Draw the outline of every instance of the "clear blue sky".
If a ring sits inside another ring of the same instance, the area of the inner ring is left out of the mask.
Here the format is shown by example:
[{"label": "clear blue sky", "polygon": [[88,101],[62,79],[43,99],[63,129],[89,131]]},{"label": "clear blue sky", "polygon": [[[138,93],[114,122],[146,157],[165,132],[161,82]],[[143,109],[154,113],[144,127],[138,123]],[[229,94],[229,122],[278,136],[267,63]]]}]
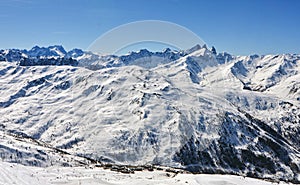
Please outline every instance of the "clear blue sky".
[{"label": "clear blue sky", "polygon": [[238,55],[279,53],[300,53],[300,0],[294,0],[181,0],[0,0],[0,48],[30,48],[36,45],[45,46],[57,44],[63,45],[68,50],[75,48],[80,48],[85,49],[97,38],[102,34],[117,26],[134,21],[147,20],[158,20],[169,21],[183,26],[194,32],[199,36],[210,46],[215,46],[218,51],[226,51],[230,53]]}]

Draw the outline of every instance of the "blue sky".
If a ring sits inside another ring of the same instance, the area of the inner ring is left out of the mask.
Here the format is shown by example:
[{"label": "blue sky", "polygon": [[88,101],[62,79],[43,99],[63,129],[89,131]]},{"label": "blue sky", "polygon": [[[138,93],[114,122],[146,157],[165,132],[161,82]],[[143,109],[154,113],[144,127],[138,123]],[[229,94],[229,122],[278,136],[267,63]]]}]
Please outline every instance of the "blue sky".
[{"label": "blue sky", "polygon": [[200,37],[210,46],[215,46],[218,51],[225,51],[237,55],[281,53],[300,53],[300,1],[296,0],[210,0],[203,1],[199,0],[90,0],[86,1],[82,0],[0,0],[0,48],[24,48],[28,49],[36,45],[45,46],[57,44],[62,45],[68,50],[75,48],[80,48],[85,49],[98,37],[116,26],[135,21],[148,20],[160,20],[173,22],[189,29],[195,33]]}]

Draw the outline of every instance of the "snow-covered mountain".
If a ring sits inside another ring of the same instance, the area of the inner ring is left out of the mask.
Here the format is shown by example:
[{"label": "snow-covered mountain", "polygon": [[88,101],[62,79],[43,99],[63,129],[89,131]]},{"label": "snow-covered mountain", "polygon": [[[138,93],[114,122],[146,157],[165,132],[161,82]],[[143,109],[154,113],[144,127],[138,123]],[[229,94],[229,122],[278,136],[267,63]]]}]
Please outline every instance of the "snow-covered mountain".
[{"label": "snow-covered mountain", "polygon": [[[54,158],[53,150],[58,149],[72,156],[81,156],[103,162],[136,165],[149,163],[182,168],[194,172],[239,174],[253,177],[277,179],[300,183],[300,141],[298,136],[300,132],[300,55],[291,54],[271,55],[234,56],[227,53],[216,54],[206,47],[197,45],[189,50],[153,52],[143,50],[122,56],[102,56],[77,49],[67,52],[61,47],[56,46],[45,48],[35,47],[29,51],[12,49],[0,51],[0,94],[0,128],[3,142],[0,146],[0,154],[4,161],[33,165],[31,161],[37,161],[36,165],[47,166],[48,161],[59,164]],[[27,144],[20,144],[17,138],[25,138],[31,141],[30,145],[35,145],[28,148]],[[40,154],[39,151],[43,152],[43,159],[33,153]],[[42,149],[39,143],[48,143]],[[32,147],[34,152],[29,152]],[[8,142],[8,138],[14,141]]]},{"label": "snow-covered mountain", "polygon": [[[78,49],[74,49],[68,52],[66,52],[64,48],[62,46],[56,45],[55,46],[43,47],[35,46],[31,49],[30,50],[8,49],[4,50],[0,50],[0,61],[14,62],[18,62],[21,65],[31,66],[32,65],[71,65],[75,66],[78,64],[74,62],[75,58],[82,56],[84,53],[82,50]],[[71,60],[73,60],[73,62],[67,62]]]},{"label": "snow-covered mountain", "polygon": [[36,46],[32,48],[32,49],[28,51],[23,51],[30,57],[42,57],[40,56],[47,57],[62,57],[68,54],[62,46],[55,45],[57,46],[52,46],[46,47],[48,48]]}]

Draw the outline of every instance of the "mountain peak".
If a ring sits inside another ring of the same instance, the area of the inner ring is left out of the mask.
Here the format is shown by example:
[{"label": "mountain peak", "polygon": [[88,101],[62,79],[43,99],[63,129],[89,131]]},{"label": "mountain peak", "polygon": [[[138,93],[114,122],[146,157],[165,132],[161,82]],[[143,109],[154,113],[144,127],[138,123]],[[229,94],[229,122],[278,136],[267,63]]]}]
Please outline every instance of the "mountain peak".
[{"label": "mountain peak", "polygon": [[63,46],[61,45],[55,45],[47,47],[50,49],[55,49],[59,50],[63,52],[66,52]]},{"label": "mountain peak", "polygon": [[41,48],[42,47],[40,47],[37,45],[34,46],[34,48],[33,46],[31,50],[37,50]]},{"label": "mountain peak", "polygon": [[67,53],[63,47],[64,46],[58,45],[57,45],[46,47],[40,47],[36,45],[30,50],[25,53],[30,57],[62,57],[66,55]]},{"label": "mountain peak", "polygon": [[187,54],[190,54],[196,51],[201,49],[205,46],[207,45],[205,45],[202,47],[198,44],[189,49],[185,50],[186,55]]},{"label": "mountain peak", "polygon": [[68,57],[76,58],[84,55],[85,52],[83,50],[75,48],[75,49],[70,50],[67,54]]},{"label": "mountain peak", "polygon": [[169,48],[166,48],[161,52],[166,53],[173,51]]},{"label": "mountain peak", "polygon": [[153,53],[146,49],[142,49],[136,53],[142,54],[146,54]]}]

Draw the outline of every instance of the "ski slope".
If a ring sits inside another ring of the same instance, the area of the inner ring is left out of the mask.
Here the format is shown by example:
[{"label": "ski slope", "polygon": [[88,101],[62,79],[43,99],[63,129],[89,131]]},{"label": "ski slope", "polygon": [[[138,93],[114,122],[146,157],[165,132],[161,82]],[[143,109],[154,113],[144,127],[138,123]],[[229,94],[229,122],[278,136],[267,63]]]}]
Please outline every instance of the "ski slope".
[{"label": "ski slope", "polygon": [[[165,185],[169,184],[180,185],[249,185],[275,185],[276,183],[245,177],[226,175],[210,175],[200,174],[196,175],[190,174],[178,174],[176,175],[171,173],[160,171],[155,171],[151,172],[147,171],[137,172],[134,174],[124,174],[99,168],[69,167],[51,167],[45,168],[22,166],[22,165],[3,162],[0,162],[0,185],[10,185],[14,184],[23,185],[76,185],[136,185],[144,184],[151,185]],[[282,185],[287,185],[287,183],[278,183]]]}]

